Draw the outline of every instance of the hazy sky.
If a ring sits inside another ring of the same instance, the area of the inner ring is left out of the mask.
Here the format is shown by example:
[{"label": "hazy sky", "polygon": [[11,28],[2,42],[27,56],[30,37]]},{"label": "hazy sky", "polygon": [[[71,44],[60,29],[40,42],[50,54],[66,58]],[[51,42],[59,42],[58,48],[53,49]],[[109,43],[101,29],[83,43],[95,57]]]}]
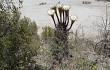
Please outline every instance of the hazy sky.
[{"label": "hazy sky", "polygon": [[[24,5],[26,5],[37,4],[43,2],[47,2],[47,4],[50,4],[54,3],[54,4],[60,1],[62,3],[67,4],[80,3],[82,1],[86,1],[84,0],[24,0]],[[89,1],[95,1],[93,0],[86,0]]]},{"label": "hazy sky", "polygon": [[3,0],[0,0],[1,3]]}]

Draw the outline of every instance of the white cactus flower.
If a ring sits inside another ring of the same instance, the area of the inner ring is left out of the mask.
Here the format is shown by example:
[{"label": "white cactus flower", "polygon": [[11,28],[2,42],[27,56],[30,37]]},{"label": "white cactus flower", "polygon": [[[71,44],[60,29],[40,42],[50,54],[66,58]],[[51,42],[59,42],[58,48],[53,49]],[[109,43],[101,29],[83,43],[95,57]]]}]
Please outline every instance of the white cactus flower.
[{"label": "white cactus flower", "polygon": [[54,5],[50,8],[55,8],[57,6],[55,5]]},{"label": "white cactus flower", "polygon": [[69,10],[70,8],[71,7],[67,5],[66,7],[66,5],[64,6],[63,7],[64,10]]},{"label": "white cactus flower", "polygon": [[54,15],[55,11],[53,9],[49,9],[51,10],[47,10],[49,11],[47,12],[49,16],[50,16]]},{"label": "white cactus flower", "polygon": [[58,8],[62,8],[62,5],[60,4],[57,5]]},{"label": "white cactus flower", "polygon": [[56,5],[52,6],[51,9],[54,9],[52,10],[56,11]]},{"label": "white cactus flower", "polygon": [[71,15],[70,20],[75,21],[77,20],[77,16],[72,16]]}]

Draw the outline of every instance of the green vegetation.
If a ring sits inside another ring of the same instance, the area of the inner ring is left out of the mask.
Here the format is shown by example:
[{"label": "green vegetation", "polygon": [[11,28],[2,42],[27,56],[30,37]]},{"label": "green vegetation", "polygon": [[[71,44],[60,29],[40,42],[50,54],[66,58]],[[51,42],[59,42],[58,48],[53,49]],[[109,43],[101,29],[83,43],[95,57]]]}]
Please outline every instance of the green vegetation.
[{"label": "green vegetation", "polygon": [[75,63],[74,67],[76,67],[73,69],[84,70],[99,70],[97,63],[98,62],[93,61],[89,61],[87,58],[83,57],[80,57],[76,59],[74,63]]},{"label": "green vegetation", "polygon": [[[37,26],[35,21],[31,21],[28,17],[21,17],[21,14],[19,10],[22,8],[22,1],[20,0],[18,2],[19,6],[17,8],[17,5],[12,0],[6,1],[8,0],[4,0],[4,1],[0,3],[0,70],[100,70],[100,65],[103,64],[103,66],[107,67],[107,65],[108,61],[105,61],[109,58],[103,58],[101,54],[99,55],[93,51],[90,50],[94,50],[94,46],[97,47],[96,49],[97,51],[98,46],[100,47],[100,43],[99,46],[98,44],[89,38],[81,37],[80,36],[76,30],[76,34],[71,34],[71,41],[69,38],[69,31],[71,28],[73,24],[73,22],[71,19],[72,23],[67,31],[67,29],[68,23],[65,28],[65,26],[64,23],[57,23],[60,25],[56,25],[56,29],[54,29],[48,26],[43,27],[42,29],[43,31],[40,36],[37,34],[38,30],[38,26]],[[107,46],[109,46],[109,44],[107,41]],[[69,19],[69,15],[68,18],[66,19]],[[43,42],[40,41],[43,40]],[[104,45],[102,44],[101,44],[102,46]],[[65,31],[66,29],[66,33]]]},{"label": "green vegetation", "polygon": [[12,1],[11,3],[7,4],[11,7],[7,9],[6,9],[7,7],[1,3],[0,10],[1,8],[0,15],[0,70],[27,70],[32,57],[36,55],[37,55],[37,48],[39,47],[38,42],[39,38],[37,34],[37,30],[38,28],[35,22],[30,21],[30,19],[26,17],[25,17],[21,19],[20,18],[20,14],[19,9],[21,8],[16,7],[13,3]]},{"label": "green vegetation", "polygon": [[43,29],[42,36],[43,40],[46,40],[50,38],[54,37],[54,29],[48,26],[46,26],[41,29]]}]

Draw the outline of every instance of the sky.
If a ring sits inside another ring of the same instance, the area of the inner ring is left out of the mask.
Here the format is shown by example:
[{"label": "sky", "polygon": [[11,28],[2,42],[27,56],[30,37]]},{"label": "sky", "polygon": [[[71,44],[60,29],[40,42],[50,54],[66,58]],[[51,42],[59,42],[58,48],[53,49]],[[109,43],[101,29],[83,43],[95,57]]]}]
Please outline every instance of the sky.
[{"label": "sky", "polygon": [[2,1],[4,0],[0,0],[0,4]]}]

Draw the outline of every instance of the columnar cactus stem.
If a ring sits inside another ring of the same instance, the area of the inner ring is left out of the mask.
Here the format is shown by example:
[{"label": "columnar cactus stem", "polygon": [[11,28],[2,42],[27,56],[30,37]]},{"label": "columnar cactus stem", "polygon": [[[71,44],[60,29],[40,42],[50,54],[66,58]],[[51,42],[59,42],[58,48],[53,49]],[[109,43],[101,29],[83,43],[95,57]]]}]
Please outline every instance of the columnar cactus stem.
[{"label": "columnar cactus stem", "polygon": [[[62,47],[63,47],[63,51],[64,53],[61,55],[64,56],[66,55],[64,54],[68,55],[66,52],[69,52],[65,50],[68,50],[68,45],[67,47],[68,43],[67,39],[68,41],[68,35],[70,34],[68,34],[70,29],[72,28],[72,26],[76,20],[78,18],[75,16],[71,16],[70,21],[71,19],[71,23],[69,28],[68,24],[69,26],[69,12],[70,6],[66,6],[58,5],[59,6],[55,6],[51,8],[48,12],[48,14],[52,17],[55,27],[56,31],[55,29],[55,37],[58,38],[54,40],[56,40],[56,44],[57,44],[60,46],[57,48]],[[60,55],[62,50],[59,50],[59,49],[55,51],[54,50],[53,54],[57,53],[56,58],[59,60],[62,60],[60,59],[64,57],[62,57],[58,56],[58,51]],[[58,23],[56,23],[54,15],[55,13]],[[59,12],[59,16],[58,14]],[[62,42],[62,46],[61,44]],[[62,61],[58,61],[60,62]]]}]

